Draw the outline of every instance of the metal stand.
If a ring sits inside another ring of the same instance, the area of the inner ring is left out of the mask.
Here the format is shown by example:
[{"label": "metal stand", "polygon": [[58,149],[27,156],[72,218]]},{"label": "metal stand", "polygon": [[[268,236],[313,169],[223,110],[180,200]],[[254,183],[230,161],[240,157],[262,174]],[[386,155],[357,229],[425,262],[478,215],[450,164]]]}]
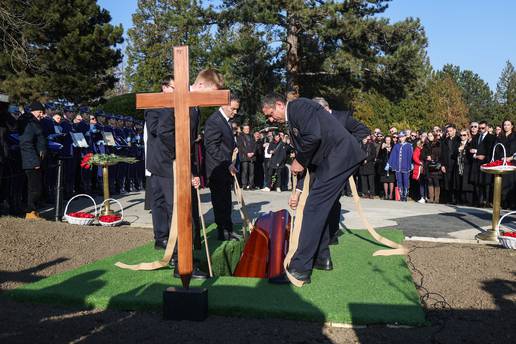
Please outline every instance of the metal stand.
[{"label": "metal stand", "polygon": [[[104,201],[108,200],[110,198],[109,187],[109,177],[108,166],[109,165],[106,164],[102,165],[103,183],[103,193]],[[109,201],[103,203],[104,207],[101,214],[104,215],[111,215],[114,213],[113,212],[110,208],[110,206]]]},{"label": "metal stand", "polygon": [[63,200],[63,194],[64,190],[63,181],[63,170],[64,162],[62,158],[58,158],[57,182],[56,186],[56,190],[55,213],[55,221],[61,221],[62,217],[61,212],[62,212]]},{"label": "metal stand", "polygon": [[502,180],[502,174],[494,174],[494,179],[493,202],[492,228],[483,233],[478,234],[474,237],[479,240],[490,241],[497,241],[496,227],[498,223],[500,218],[501,202]]}]

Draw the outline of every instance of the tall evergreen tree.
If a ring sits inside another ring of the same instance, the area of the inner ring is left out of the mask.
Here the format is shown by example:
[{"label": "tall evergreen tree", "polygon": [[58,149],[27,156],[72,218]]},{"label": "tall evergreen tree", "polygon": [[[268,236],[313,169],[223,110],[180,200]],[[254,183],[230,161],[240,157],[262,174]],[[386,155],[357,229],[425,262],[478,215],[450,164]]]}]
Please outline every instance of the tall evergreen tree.
[{"label": "tall evergreen tree", "polygon": [[136,12],[133,16],[133,27],[128,30],[129,41],[127,49],[128,63],[126,70],[126,77],[133,91],[139,92],[143,91],[158,90],[161,80],[165,75],[170,74],[173,67],[173,46],[188,45],[190,53],[190,63],[191,67],[190,76],[194,77],[197,72],[208,65],[209,54],[213,43],[208,19],[205,11],[209,11],[209,7],[204,9],[201,1],[193,0],[155,0],[151,1],[139,0]]},{"label": "tall evergreen tree", "polygon": [[426,37],[419,20],[409,19],[393,24],[377,16],[386,10],[388,1],[380,0],[328,1],[304,0],[276,0],[272,1],[224,0],[219,20],[231,23],[255,23],[266,27],[274,36],[272,40],[278,51],[278,57],[282,64],[280,73],[285,75],[288,88],[298,90],[304,96],[323,95],[345,105],[349,105],[352,95],[357,91],[373,89],[395,100],[399,100],[422,86],[421,80],[429,71],[425,48],[427,43]]},{"label": "tall evergreen tree", "polygon": [[115,48],[116,44],[122,43],[123,27],[109,24],[111,20],[109,12],[99,7],[95,0],[34,0],[30,1],[8,1],[14,11],[22,11],[24,20],[32,24],[20,29],[20,34],[28,43],[28,61],[14,60],[10,58],[11,52],[7,51],[0,52],[0,87],[8,90],[14,99],[24,102],[37,98],[63,98],[76,103],[98,99],[109,89],[113,87],[116,79],[111,72],[121,61],[121,51]]},{"label": "tall evergreen tree", "polygon": [[516,71],[514,67],[510,61],[507,61],[505,66],[501,74],[497,85],[495,97],[496,101],[500,104],[508,104],[516,102]]},{"label": "tall evergreen tree", "polygon": [[494,120],[495,123],[501,123],[504,119],[509,118],[516,122],[516,70],[510,61],[507,61],[498,81],[495,97],[497,103]]}]

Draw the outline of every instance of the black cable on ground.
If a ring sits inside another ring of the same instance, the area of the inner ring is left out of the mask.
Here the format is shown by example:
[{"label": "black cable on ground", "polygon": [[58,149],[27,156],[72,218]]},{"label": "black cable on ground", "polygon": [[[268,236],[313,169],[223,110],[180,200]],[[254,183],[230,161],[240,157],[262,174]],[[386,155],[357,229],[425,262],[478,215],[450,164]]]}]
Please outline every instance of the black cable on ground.
[{"label": "black cable on ground", "polygon": [[440,315],[442,314],[445,316],[440,317],[437,330],[432,333],[431,338],[431,343],[441,343],[437,340],[436,336],[445,329],[447,320],[452,316],[452,308],[443,295],[439,293],[429,291],[424,285],[424,274],[417,268],[415,266],[410,255],[414,251],[419,248],[423,249],[440,247],[441,246],[421,247],[417,246],[411,249],[407,255],[407,264],[412,272],[416,288],[420,295],[420,301],[427,312],[430,310],[438,310]]}]

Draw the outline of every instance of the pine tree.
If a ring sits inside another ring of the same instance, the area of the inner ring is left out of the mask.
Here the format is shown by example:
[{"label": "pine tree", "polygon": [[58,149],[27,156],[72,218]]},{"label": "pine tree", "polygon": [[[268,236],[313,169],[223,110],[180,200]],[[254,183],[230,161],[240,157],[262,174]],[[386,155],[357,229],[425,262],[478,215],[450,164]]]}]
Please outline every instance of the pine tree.
[{"label": "pine tree", "polygon": [[116,80],[112,73],[113,68],[121,62],[121,52],[113,47],[122,42],[123,27],[110,25],[111,18],[108,11],[100,8],[94,0],[31,0],[23,8],[23,19],[32,24],[20,29],[20,35],[29,42],[29,63],[11,60],[9,51],[0,51],[0,87],[8,90],[15,100],[27,102],[36,98],[63,98],[76,103],[96,100],[113,87]]},{"label": "pine tree", "polygon": [[514,67],[510,61],[507,61],[505,66],[498,81],[495,96],[496,101],[500,104],[508,104],[512,103],[516,101],[516,72]]},{"label": "pine tree", "polygon": [[139,1],[137,10],[133,17],[133,27],[128,30],[129,41],[126,52],[128,57],[128,65],[126,69],[126,76],[132,90],[136,92],[158,90],[162,78],[171,73],[173,66],[173,46],[188,45],[190,56],[190,76],[194,77],[200,69],[207,67],[209,55],[213,43],[210,31],[211,26],[207,19],[207,9],[203,8],[202,3],[196,0],[157,0],[155,1]]},{"label": "pine tree", "polygon": [[387,8],[388,1],[379,0],[327,1],[304,0],[271,1],[225,0],[224,5],[219,17],[221,21],[231,24],[254,23],[266,27],[273,35],[271,40],[278,51],[278,73],[285,76],[288,89],[299,90],[302,95],[307,96],[322,95],[347,107],[356,91],[373,89],[393,100],[398,100],[421,88],[429,71],[429,66],[425,50],[427,42],[425,34],[419,20],[409,19],[391,25],[388,20],[376,17]]}]

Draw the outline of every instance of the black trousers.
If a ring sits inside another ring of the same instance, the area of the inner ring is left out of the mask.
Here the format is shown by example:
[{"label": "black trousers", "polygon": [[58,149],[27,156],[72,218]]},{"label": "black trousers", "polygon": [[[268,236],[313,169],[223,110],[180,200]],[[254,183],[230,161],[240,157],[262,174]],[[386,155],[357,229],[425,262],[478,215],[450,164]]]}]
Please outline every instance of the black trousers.
[{"label": "black trousers", "polygon": [[193,187],[191,188],[192,194],[191,193],[192,213],[193,236],[193,243],[195,248],[200,248],[201,246],[201,227],[200,216],[199,212],[200,210],[198,206],[197,192],[195,188]]},{"label": "black trousers", "polygon": [[340,193],[337,199],[334,203],[330,211],[327,222],[326,226],[328,227],[329,235],[330,239],[334,237],[337,233],[339,229],[341,210],[341,204],[339,200],[340,198]]},{"label": "black trousers", "polygon": [[152,219],[154,234],[155,241],[168,240],[172,216],[173,202],[173,195],[174,179],[152,175],[150,178],[150,188],[152,216]]},{"label": "black trousers", "polygon": [[41,169],[32,169],[28,170],[24,170],[27,177],[27,212],[36,211],[39,200],[40,201],[42,194],[42,176]]},{"label": "black trousers", "polygon": [[223,234],[225,230],[232,232],[233,230],[233,225],[231,217],[232,206],[231,189],[233,181],[229,171],[225,171],[222,169],[215,170],[210,177],[209,182],[209,186],[211,193],[211,200],[213,208],[215,221],[219,235]]},{"label": "black trousers", "polygon": [[355,167],[352,168],[326,181],[315,178],[305,205],[303,213],[303,219],[301,227],[298,247],[292,258],[289,267],[301,272],[312,270],[314,259],[318,258],[323,259],[330,257],[329,243],[330,237],[328,221],[332,209],[342,192],[345,182],[354,171]]},{"label": "black trousers", "polygon": [[361,185],[361,191],[363,195],[365,195],[370,194],[374,196],[375,194],[375,176],[373,175],[360,175]]},{"label": "black trousers", "polygon": [[242,187],[244,188],[248,186],[251,188],[254,188],[254,162],[252,161],[241,161],[241,175]]}]

